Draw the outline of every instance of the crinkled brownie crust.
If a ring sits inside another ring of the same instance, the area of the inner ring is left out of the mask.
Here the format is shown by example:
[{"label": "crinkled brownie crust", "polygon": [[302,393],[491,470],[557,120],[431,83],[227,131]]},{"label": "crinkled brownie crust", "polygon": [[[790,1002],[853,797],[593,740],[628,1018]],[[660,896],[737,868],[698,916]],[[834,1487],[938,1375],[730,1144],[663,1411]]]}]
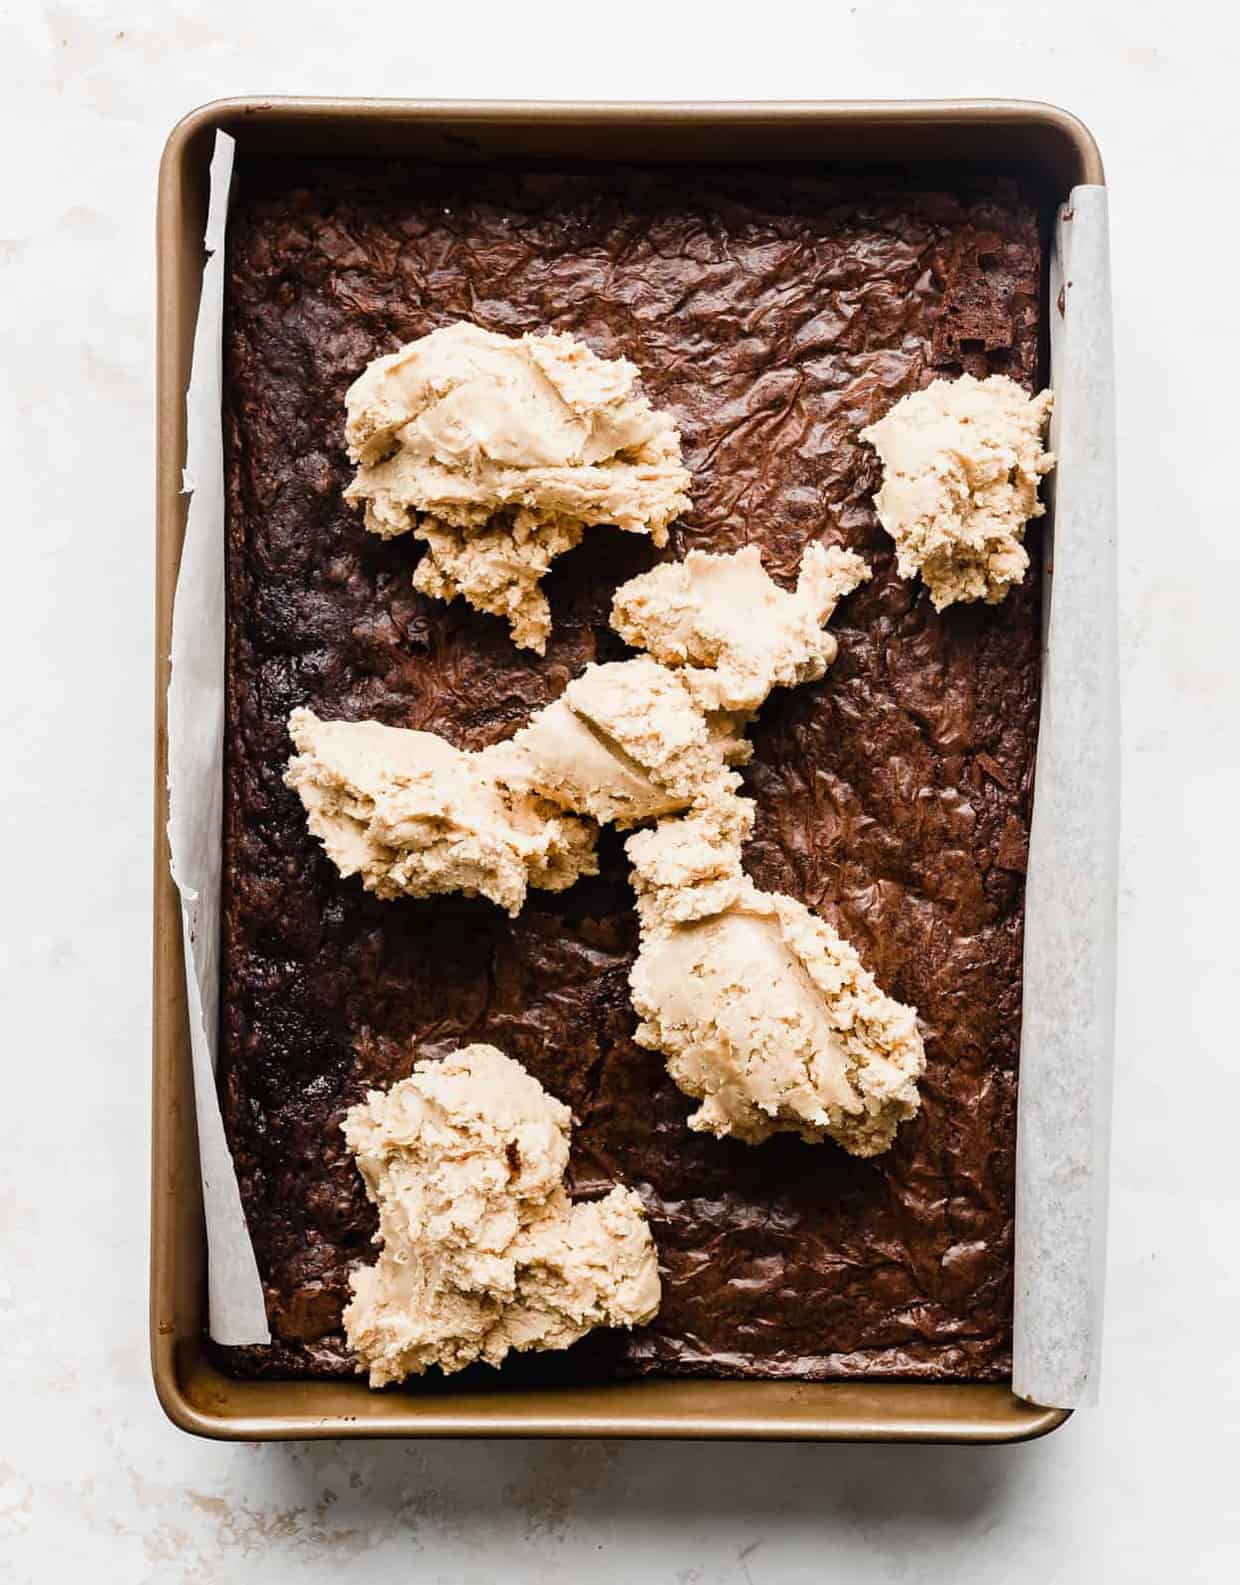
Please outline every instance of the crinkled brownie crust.
[{"label": "crinkled brownie crust", "polygon": [[[333,1376],[353,1371],[340,1326],[350,1267],[372,1257],[373,1217],[338,1129],[344,1110],[370,1086],[392,1082],[417,1058],[485,1039],[517,1058],[575,1111],[574,1192],[592,1196],[621,1181],[643,1194],[661,1254],[665,1298],[656,1322],[631,1334],[597,1334],[562,1356],[513,1360],[498,1379],[561,1380],[658,1373],[806,1379],[851,1376],[994,1380],[1010,1371],[1014,1144],[1024,866],[1038,703],[1039,534],[1030,578],[1002,606],[934,612],[922,586],[900,581],[871,503],[879,464],[857,432],[936,373],[1004,371],[1035,388],[1042,255],[1037,205],[1013,185],[919,187],[924,177],[823,169],[241,164],[228,246],[225,419],[228,510],[228,718],[221,1094],[275,1339],[271,1347],[218,1351],[235,1374]],[[666,554],[758,544],[777,579],[792,580],[804,546],[816,540],[857,548],[876,571],[834,618],[842,652],[823,683],[772,697],[752,732],[757,753],[746,779],[759,811],[746,862],[759,883],[811,903],[854,942],[885,989],[918,1007],[928,1044],[923,1110],[888,1155],[869,1162],[784,1137],[756,1148],[695,1135],[658,1055],[636,1048],[626,980],[637,933],[619,840],[604,836],[601,875],[558,897],[536,893],[516,921],[481,900],[377,901],[338,877],[307,833],[298,799],[281,784],[291,708],[433,730],[468,748],[505,738],[588,662],[626,653],[605,620],[615,585],[652,562],[647,541],[597,529],[549,577],[555,629],[545,660],[514,649],[500,621],[419,597],[409,582],[419,546],[367,536],[340,494],[351,473],[342,445],[344,391],[371,358],[460,317],[506,333],[555,328],[640,364],[649,396],[679,419],[696,502]]]}]

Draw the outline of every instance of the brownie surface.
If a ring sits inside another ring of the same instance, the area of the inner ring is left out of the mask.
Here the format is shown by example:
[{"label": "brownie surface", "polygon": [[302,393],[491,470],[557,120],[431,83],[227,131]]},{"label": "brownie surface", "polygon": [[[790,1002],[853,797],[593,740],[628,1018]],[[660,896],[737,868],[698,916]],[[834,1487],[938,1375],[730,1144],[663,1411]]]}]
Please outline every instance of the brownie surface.
[{"label": "brownie surface", "polygon": [[[1038,705],[1039,533],[1030,531],[1031,575],[1002,605],[934,611],[921,584],[901,581],[872,505],[880,465],[857,432],[935,374],[1006,372],[1032,389],[1037,377],[1041,256],[1037,208],[1012,185],[921,188],[922,178],[804,167],[653,169],[241,163],[227,252],[224,413],[228,515],[228,667],[221,1097],[275,1337],[272,1347],[220,1351],[239,1374],[351,1374],[340,1321],[352,1266],[373,1258],[374,1219],[338,1125],[360,1095],[465,1042],[490,1041],[523,1063],[575,1113],[571,1189],[591,1197],[622,1181],[641,1192],[659,1248],[665,1296],[656,1321],[632,1333],[596,1333],[566,1354],[511,1361],[499,1380],[671,1373],[814,1378],[856,1375],[997,1379],[1010,1370],[1014,1140],[1024,866]],[[833,618],[841,653],[823,682],[773,695],[750,732],[756,753],[745,779],[758,811],[745,863],[758,884],[809,903],[854,943],[884,989],[917,1007],[928,1051],[921,1112],[886,1155],[867,1161],[784,1136],[756,1148],[689,1132],[690,1101],[669,1081],[660,1056],[635,1046],[627,977],[638,935],[619,837],[603,833],[600,874],[559,895],[534,892],[516,921],[482,899],[377,900],[337,874],[308,834],[298,797],[282,785],[291,709],[435,731],[467,749],[508,737],[588,663],[628,653],[606,624],[613,589],[656,558],[644,538],[593,528],[546,580],[555,624],[545,659],[514,649],[503,622],[414,592],[415,540],[379,541],[345,503],[344,392],[370,359],[461,317],[501,332],[573,331],[601,355],[635,360],[650,398],[678,418],[695,501],[664,555],[758,544],[773,576],[790,585],[807,543],[848,544],[875,572]]]}]

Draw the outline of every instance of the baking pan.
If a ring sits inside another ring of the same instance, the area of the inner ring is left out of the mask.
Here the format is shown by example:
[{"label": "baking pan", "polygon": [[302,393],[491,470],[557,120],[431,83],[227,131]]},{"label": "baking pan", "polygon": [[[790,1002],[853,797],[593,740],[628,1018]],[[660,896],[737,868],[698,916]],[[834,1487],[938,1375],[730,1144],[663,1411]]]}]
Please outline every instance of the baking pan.
[{"label": "baking pan", "polygon": [[1047,212],[1079,183],[1102,184],[1101,156],[1085,126],[1050,105],[1007,101],[672,104],[494,103],[252,98],[220,101],[195,110],[175,127],[165,147],[159,177],[158,224],[156,657],[155,672],[152,1244],[150,1329],[154,1383],[160,1403],[174,1424],[196,1434],[224,1439],[444,1436],[548,1436],[893,1441],[1000,1443],[1037,1437],[1062,1424],[1069,1412],[1030,1405],[1002,1385],[849,1380],[817,1383],[658,1379],[601,1386],[458,1392],[375,1394],[361,1382],[236,1381],[213,1366],[205,1350],[206,1257],[196,1145],[180,908],[167,863],[166,704],[173,597],[187,515],[181,477],[186,447],[185,396],[201,280],[209,164],[216,130],[232,134],[242,155],[421,157],[437,161],[551,157],[704,161],[735,159],[1019,163],[1045,196]]}]

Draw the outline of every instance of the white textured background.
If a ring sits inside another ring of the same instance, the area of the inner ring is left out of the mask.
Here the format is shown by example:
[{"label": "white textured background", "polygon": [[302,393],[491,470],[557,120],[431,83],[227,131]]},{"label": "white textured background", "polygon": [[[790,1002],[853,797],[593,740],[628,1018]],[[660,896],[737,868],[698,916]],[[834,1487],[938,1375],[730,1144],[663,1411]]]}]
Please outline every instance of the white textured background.
[{"label": "white textured background", "polygon": [[[1240,1412],[1237,1150],[1240,1060],[1234,1012],[1240,867],[1228,821],[1238,799],[1239,543],[1232,477],[1240,343],[1236,24],[1208,0],[1000,0],[789,4],[457,5],[240,0],[34,4],[0,3],[0,285],[4,604],[0,624],[0,1044],[7,1083],[0,1109],[0,1581],[408,1581],[787,1582],[1222,1582],[1240,1573],[1233,1428]],[[241,92],[646,98],[1003,95],[1049,98],[1080,113],[1099,138],[1111,182],[1120,402],[1124,808],[1119,1033],[1109,1309],[1103,1405],[1039,1444],[1002,1450],[494,1444],[221,1447],[186,1439],[161,1420],[148,1380],[145,1343],[152,597],[154,206],[157,157],[171,124],[197,102]]]}]

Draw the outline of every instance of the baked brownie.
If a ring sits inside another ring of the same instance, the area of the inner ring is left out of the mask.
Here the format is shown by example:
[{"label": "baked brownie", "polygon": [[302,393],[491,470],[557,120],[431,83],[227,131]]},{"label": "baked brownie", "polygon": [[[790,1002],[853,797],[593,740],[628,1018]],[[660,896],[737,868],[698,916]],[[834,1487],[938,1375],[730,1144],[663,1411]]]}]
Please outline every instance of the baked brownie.
[{"label": "baked brownie", "polygon": [[[665,1298],[655,1323],[631,1334],[595,1334],[565,1355],[513,1360],[500,1379],[683,1373],[760,1377],[904,1376],[990,1381],[1009,1372],[1016,1074],[1020,1019],[1023,880],[1038,702],[1039,564],[1003,605],[934,611],[921,584],[901,581],[871,502],[880,467],[858,431],[936,373],[1001,372],[1036,386],[1042,254],[1037,204],[1009,183],[954,188],[938,177],[795,166],[715,169],[241,164],[228,244],[225,419],[228,514],[228,719],[221,1095],[276,1342],[222,1354],[242,1374],[349,1374],[341,1318],[351,1266],[371,1259],[374,1220],[338,1125],[362,1092],[466,1041],[490,1041],[522,1062],[575,1112],[572,1188],[588,1197],[619,1181],[640,1190],[660,1249]],[[435,731],[470,749],[507,737],[588,663],[627,653],[606,624],[613,589],[654,559],[647,540],[595,528],[547,579],[555,626],[545,660],[513,647],[502,621],[424,599],[410,585],[418,544],[369,536],[341,496],[351,474],[342,441],[345,390],[370,359],[461,317],[501,332],[572,331],[604,356],[634,359],[653,402],[679,419],[695,502],[665,554],[757,543],[776,578],[791,582],[807,543],[846,544],[865,554],[876,575],[836,613],[840,657],[822,683],[774,694],[752,730],[757,827],[746,860],[757,883],[811,903],[852,941],[885,990],[919,1009],[928,1055],[921,1115],[874,1161],[782,1136],[757,1148],[694,1134],[660,1056],[635,1046],[627,982],[637,929],[619,837],[604,833],[601,874],[558,896],[535,892],[516,921],[483,900],[378,901],[338,875],[308,834],[298,797],[282,785],[290,709]]]}]

